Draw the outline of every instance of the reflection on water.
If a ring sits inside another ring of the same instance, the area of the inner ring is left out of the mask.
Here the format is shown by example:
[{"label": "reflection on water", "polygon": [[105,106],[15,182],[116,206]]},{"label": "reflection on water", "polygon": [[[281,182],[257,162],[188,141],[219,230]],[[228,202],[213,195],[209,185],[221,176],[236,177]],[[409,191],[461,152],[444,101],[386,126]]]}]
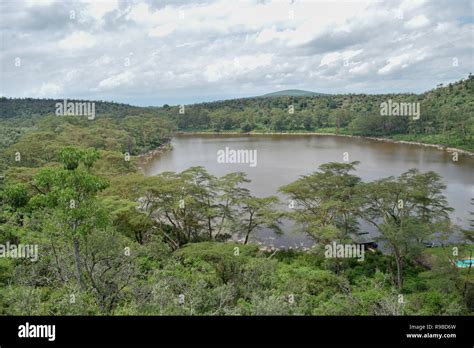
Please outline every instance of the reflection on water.
[{"label": "reflection on water", "polygon": [[[474,158],[460,156],[458,162],[453,162],[451,154],[433,148],[414,145],[387,143],[364,139],[332,136],[305,135],[179,135],[172,139],[173,150],[162,154],[147,164],[145,171],[147,175],[154,175],[166,171],[181,171],[193,166],[204,166],[211,174],[220,176],[230,172],[241,171],[246,173],[251,182],[248,186],[254,195],[261,196],[276,195],[278,188],[295,180],[300,176],[316,170],[320,164],[331,162],[342,162],[347,151],[350,161],[360,161],[356,174],[366,182],[389,176],[396,176],[412,168],[417,168],[421,171],[434,171],[441,175],[447,187],[445,193],[451,206],[455,209],[452,216],[454,222],[464,227],[469,226],[470,210],[474,210],[469,201],[474,195],[474,182],[472,172],[474,168]],[[289,223],[285,222],[286,233],[282,236],[276,236],[270,231],[265,230],[258,233],[259,240],[277,247],[309,245],[305,236],[294,232]],[[257,150],[258,166],[252,167],[248,164],[217,163],[217,154],[219,150],[226,149]],[[373,235],[373,227],[363,224],[362,229]],[[285,197],[280,196],[285,203]]]}]

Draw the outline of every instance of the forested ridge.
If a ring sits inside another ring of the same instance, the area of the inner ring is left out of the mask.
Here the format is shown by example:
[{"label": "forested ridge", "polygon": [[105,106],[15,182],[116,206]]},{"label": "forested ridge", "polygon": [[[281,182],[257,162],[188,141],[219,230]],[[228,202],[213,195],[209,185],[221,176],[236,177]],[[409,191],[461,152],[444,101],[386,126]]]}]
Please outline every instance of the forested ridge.
[{"label": "forested ridge", "polygon": [[[400,175],[365,183],[353,172],[360,163],[327,163],[317,168],[311,168],[299,179],[280,188],[280,193],[295,203],[289,211],[276,196],[256,197],[244,186],[248,180],[243,173],[233,173],[217,178],[200,166],[147,178],[140,172],[138,155],[166,144],[174,131],[327,131],[337,133],[400,138],[473,149],[473,77],[466,80],[437,88],[420,95],[340,95],[332,96],[249,98],[185,106],[182,114],[179,105],[143,108],[108,102],[96,102],[96,118],[54,115],[54,103],[62,100],[16,99],[0,98],[1,120],[0,245],[38,245],[38,258],[0,257],[0,314],[5,315],[113,314],[164,315],[240,315],[294,314],[315,315],[453,315],[472,314],[474,310],[474,289],[471,268],[457,268],[456,259],[472,257],[473,230],[462,230],[448,217],[451,210],[445,198],[443,179],[435,172],[421,173],[414,169]],[[293,220],[299,232],[311,238],[315,244],[309,250],[276,250],[260,246],[253,238],[257,230],[264,227],[280,232],[280,221],[285,218]],[[326,257],[325,246],[332,244],[359,244],[361,219],[374,225],[388,251],[367,250],[363,259]],[[421,103],[421,116],[418,121],[404,117],[380,116],[380,104],[388,99]],[[424,242],[433,240],[435,231],[443,246],[427,249]],[[460,233],[464,240],[455,246],[446,242],[452,233]]]},{"label": "forested ridge", "polygon": [[[472,137],[474,124],[474,76],[470,75],[467,79],[445,86],[441,85],[420,95],[412,94],[386,94],[372,95],[360,94],[280,97],[264,98],[266,97],[250,98],[199,104],[186,107],[184,115],[180,115],[177,106],[172,113],[172,118],[179,129],[184,131],[201,130],[220,132],[224,131],[261,132],[327,132],[365,136],[385,137],[402,140],[408,140],[461,148],[474,151],[474,142]],[[409,103],[420,103],[420,119],[415,119],[408,117],[380,116],[380,104],[389,101]]]},{"label": "forested ridge", "polygon": [[[298,96],[281,96],[245,98],[227,100],[197,104],[156,107],[139,107],[110,102],[96,101],[96,113],[102,117],[120,118],[146,115],[159,117],[168,120],[170,129],[182,131],[204,131],[223,132],[227,131],[248,132],[327,132],[365,136],[385,137],[403,140],[410,140],[458,148],[474,151],[474,141],[472,137],[474,124],[474,76],[470,75],[465,79],[445,86],[441,84],[431,90],[421,94],[379,94],[375,95],[359,94]],[[5,125],[28,127],[37,123],[39,118],[54,114],[54,104],[63,100],[49,99],[14,99],[2,97],[0,101],[0,116],[3,121],[7,121]],[[420,116],[417,120],[407,116],[381,116],[380,105],[389,100],[406,103],[420,103]]]}]

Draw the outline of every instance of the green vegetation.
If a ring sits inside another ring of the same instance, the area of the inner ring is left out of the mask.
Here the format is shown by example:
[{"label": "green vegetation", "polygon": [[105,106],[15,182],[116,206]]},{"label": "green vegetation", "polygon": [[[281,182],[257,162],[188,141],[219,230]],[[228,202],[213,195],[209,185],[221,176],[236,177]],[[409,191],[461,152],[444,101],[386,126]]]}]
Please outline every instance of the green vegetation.
[{"label": "green vegetation", "polygon": [[[248,180],[242,172],[215,177],[201,167],[192,167],[180,173],[170,172],[147,178],[138,169],[138,155],[166,144],[174,130],[314,131],[322,129],[357,134],[397,137],[429,138],[442,144],[472,149],[472,77],[464,81],[420,95],[276,97],[237,100],[188,106],[182,115],[176,107],[142,108],[97,101],[97,118],[92,121],[84,117],[54,115],[54,100],[1,99],[0,142],[1,161],[0,200],[0,245],[38,245],[38,257],[0,257],[0,315],[112,314],[117,315],[278,315],[293,314],[316,315],[458,315],[474,313],[474,289],[471,268],[455,268],[454,260],[473,257],[472,230],[463,231],[466,243],[426,249],[423,243],[432,239],[434,232],[446,240],[456,229],[447,215],[451,210],[443,194],[444,186],[437,173],[411,170],[398,176],[365,183],[352,172],[358,163],[328,163],[279,190],[295,203],[292,209],[283,209],[276,197],[255,197],[244,187]],[[315,246],[308,251],[268,250],[253,243],[255,231],[264,227],[279,231],[282,218],[292,219],[297,229],[315,240]],[[332,242],[354,244],[360,241],[359,223],[363,220],[375,225],[387,252],[366,249],[364,260],[325,257],[325,246]],[[417,121],[378,115],[380,102],[388,99],[421,101],[422,117]],[[288,114],[288,105],[295,105],[295,114]]]},{"label": "green vegetation", "polygon": [[[451,84],[445,87],[441,86],[420,95],[410,94],[395,94],[373,95],[357,94],[337,95],[293,96],[280,96],[239,99],[186,106],[184,114],[179,114],[178,107],[170,108],[168,114],[180,131],[249,132],[321,132],[365,136],[380,137],[442,145],[474,151],[473,129],[474,125],[474,75],[469,75],[468,79]],[[389,101],[407,103],[420,103],[420,119],[406,116],[381,116],[380,104]]]}]

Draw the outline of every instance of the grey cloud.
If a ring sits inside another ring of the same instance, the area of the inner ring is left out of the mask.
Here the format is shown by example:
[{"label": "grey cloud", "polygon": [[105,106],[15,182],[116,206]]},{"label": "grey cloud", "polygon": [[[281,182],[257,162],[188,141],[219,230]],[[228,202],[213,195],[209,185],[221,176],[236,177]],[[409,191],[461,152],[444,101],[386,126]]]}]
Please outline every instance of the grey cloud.
[{"label": "grey cloud", "polygon": [[[40,92],[55,92],[58,96],[116,100],[140,104],[191,102],[254,95],[280,88],[300,88],[330,93],[347,92],[379,93],[408,91],[419,92],[432,88],[437,84],[464,78],[473,70],[473,30],[472,3],[468,1],[448,1],[440,0],[426,3],[405,11],[403,20],[386,14],[401,6],[401,2],[375,3],[366,8],[366,16],[349,16],[341,25],[330,25],[314,32],[307,43],[296,45],[284,37],[257,44],[255,39],[262,30],[274,28],[284,32],[286,24],[279,19],[266,18],[262,12],[261,29],[253,23],[248,24],[245,16],[229,24],[221,18],[222,12],[208,13],[201,22],[194,18],[193,27],[186,23],[157,36],[150,35],[150,31],[156,24],[145,23],[142,18],[132,20],[127,17],[137,1],[120,1],[118,7],[107,13],[99,20],[89,17],[77,21],[69,20],[69,10],[81,11],[87,6],[81,2],[55,2],[49,5],[27,7],[23,3],[1,2],[0,20],[2,43],[0,62],[1,81],[0,94],[8,96],[42,96]],[[255,69],[232,70],[229,65],[235,57],[267,57],[271,55],[271,64],[256,65]],[[149,1],[149,9],[153,11],[182,6],[191,9],[197,4],[201,8],[212,2]],[[95,42],[89,45],[73,41],[70,50],[57,44],[74,33],[80,33],[85,39],[91,34]],[[430,21],[427,25],[419,28],[406,28],[405,23],[422,14]],[[206,72],[209,66],[224,70],[217,80],[210,79]],[[349,51],[361,51],[344,65],[342,56]],[[320,65],[331,53],[336,58],[332,63]],[[14,67],[14,59],[21,56],[22,67]],[[458,60],[459,66],[452,66],[453,57]],[[292,23],[292,29],[300,23]]]}]

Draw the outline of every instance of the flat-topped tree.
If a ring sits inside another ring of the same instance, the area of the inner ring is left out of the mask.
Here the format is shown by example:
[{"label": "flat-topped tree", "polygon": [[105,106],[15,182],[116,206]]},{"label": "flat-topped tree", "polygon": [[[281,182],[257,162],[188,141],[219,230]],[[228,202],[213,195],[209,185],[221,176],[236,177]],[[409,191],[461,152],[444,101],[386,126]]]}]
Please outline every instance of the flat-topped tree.
[{"label": "flat-topped tree", "polygon": [[412,169],[396,177],[385,178],[370,183],[362,184],[361,189],[365,202],[362,210],[364,219],[376,227],[380,233],[379,239],[386,244],[395,259],[397,268],[396,282],[397,288],[402,288],[403,282],[403,258],[408,257],[416,258],[423,248],[422,242],[427,240],[436,232],[449,233],[446,230],[449,214],[453,210],[448,205],[447,201],[442,192],[446,187],[442,182],[440,176],[433,172],[421,173],[416,169]]},{"label": "flat-topped tree", "polygon": [[360,199],[357,186],[360,182],[360,178],[350,173],[359,162],[343,163],[332,162],[321,165],[318,171],[304,176],[290,184],[280,188],[280,192],[288,195],[293,204],[292,209],[288,215],[302,226],[304,232],[318,242],[327,243],[335,239],[340,241],[351,238],[352,234],[357,234],[359,230],[357,220],[359,213]]}]

